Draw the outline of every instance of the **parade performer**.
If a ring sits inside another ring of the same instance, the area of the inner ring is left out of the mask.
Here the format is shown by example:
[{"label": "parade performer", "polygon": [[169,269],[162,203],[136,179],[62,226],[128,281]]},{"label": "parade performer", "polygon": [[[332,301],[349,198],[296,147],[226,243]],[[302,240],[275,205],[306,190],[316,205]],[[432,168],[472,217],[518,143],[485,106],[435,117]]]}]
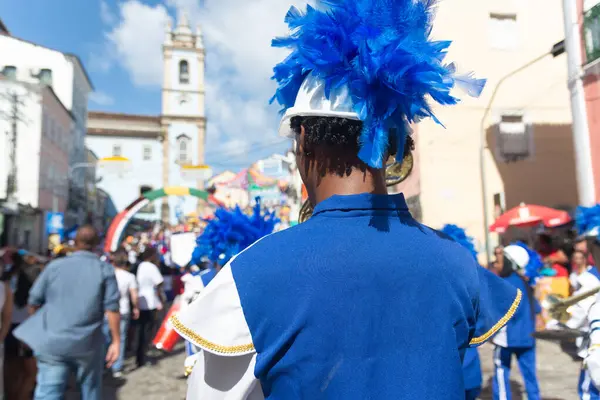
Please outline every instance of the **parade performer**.
[{"label": "parade performer", "polygon": [[[214,218],[208,221],[203,233],[196,240],[197,245],[192,255],[190,272],[182,278],[185,284],[180,313],[185,313],[190,304],[204,289],[210,283],[217,273],[233,256],[264,236],[273,232],[275,225],[280,221],[271,213],[261,213],[261,200],[257,197],[252,216],[245,215],[238,206],[232,210],[221,207],[216,210]],[[199,348],[190,341],[186,341],[186,349],[187,355],[184,366],[186,376],[191,373],[198,357]]]},{"label": "parade performer", "polygon": [[507,246],[504,250],[504,266],[500,272],[500,276],[525,293],[521,306],[518,311],[508,323],[491,339],[495,346],[494,354],[495,374],[493,380],[493,399],[511,400],[510,373],[512,357],[516,356],[524,382],[528,400],[540,400],[540,393],[536,373],[536,351],[535,340],[532,335],[536,330],[536,323],[537,315],[541,313],[541,308],[534,296],[531,285],[535,280],[535,276],[543,264],[537,253],[522,243]]},{"label": "parade performer", "polygon": [[302,12],[292,7],[285,18],[291,30],[290,36],[274,40],[274,46],[291,48],[293,53],[274,69],[279,86],[275,97],[285,110],[279,131],[295,139],[297,166],[314,210],[309,221],[265,237],[232,258],[194,302],[172,322],[180,334],[203,350],[188,381],[188,399],[465,399],[462,362],[466,348],[484,343],[511,318],[520,305],[521,292],[478,265],[466,249],[438,232],[417,222],[410,214],[403,194],[387,195],[384,165],[391,154],[400,162],[412,146],[409,124],[434,115],[426,100],[451,105],[458,101],[450,91],[460,86],[472,95],[479,95],[484,83],[456,73],[455,66],[444,61],[449,42],[429,40],[434,1],[400,0],[328,0]]},{"label": "parade performer", "polygon": [[[481,392],[482,378],[480,359],[478,349],[470,347],[466,349],[463,362],[463,371],[465,390],[465,400],[473,400],[477,399]],[[445,234],[467,249],[477,262],[477,252],[475,248],[473,238],[467,235],[463,228],[451,224],[447,224],[442,228],[441,232]]]},{"label": "parade performer", "polygon": [[[582,310],[589,308],[586,320],[587,326],[584,325],[586,335],[579,350],[578,355],[584,358],[579,380],[578,391],[581,399],[600,400],[600,360],[600,317],[600,295],[595,295],[582,300],[570,308],[571,318],[567,324],[571,328],[579,328],[583,325]],[[595,247],[599,245],[600,221],[600,204],[593,207],[579,207],[576,216],[576,225],[581,237],[585,238],[588,244]],[[595,287],[593,278],[597,273],[593,270],[588,270],[583,275],[587,284],[586,287],[581,287],[580,292],[588,291]],[[582,322],[577,327],[572,321]]]}]

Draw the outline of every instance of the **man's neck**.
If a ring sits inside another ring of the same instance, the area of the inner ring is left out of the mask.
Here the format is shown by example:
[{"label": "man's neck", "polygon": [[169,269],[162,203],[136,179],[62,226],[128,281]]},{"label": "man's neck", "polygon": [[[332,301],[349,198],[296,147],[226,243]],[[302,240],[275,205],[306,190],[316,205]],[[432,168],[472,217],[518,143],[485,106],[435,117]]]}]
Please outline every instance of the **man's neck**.
[{"label": "man's neck", "polygon": [[342,177],[332,174],[328,174],[321,178],[321,180],[315,191],[315,205],[334,195],[351,195],[367,193],[373,194],[388,195],[384,172],[379,170],[368,170],[365,172],[355,171],[349,176]]}]

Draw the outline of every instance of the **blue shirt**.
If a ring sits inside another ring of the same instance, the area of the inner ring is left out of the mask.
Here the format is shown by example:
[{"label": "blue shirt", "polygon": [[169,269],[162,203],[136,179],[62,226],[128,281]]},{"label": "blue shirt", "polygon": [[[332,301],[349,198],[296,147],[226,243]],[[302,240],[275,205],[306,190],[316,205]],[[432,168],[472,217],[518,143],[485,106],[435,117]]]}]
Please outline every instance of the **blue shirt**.
[{"label": "blue shirt", "polygon": [[536,329],[535,322],[535,316],[541,312],[541,308],[539,302],[533,297],[528,295],[527,283],[515,272],[504,279],[515,287],[521,290],[523,294],[522,298],[521,305],[513,317],[499,333],[494,338],[493,342],[501,347],[510,348],[514,347],[521,348],[529,348],[535,346],[535,338],[532,336]]},{"label": "blue shirt", "polygon": [[103,262],[92,252],[78,251],[69,256],[53,261],[47,265],[33,285],[29,295],[29,305],[42,306],[38,311],[19,326],[14,333],[16,337],[31,347],[36,353],[48,356],[65,357],[85,356],[95,351],[103,350],[103,339],[101,328],[105,311],[119,311],[119,293],[113,267]]},{"label": "blue shirt", "polygon": [[439,232],[422,225],[412,218],[402,195],[389,196],[363,194],[348,196],[334,196],[318,204],[308,222],[266,237],[239,255],[230,264],[243,312],[250,331],[257,356],[254,374],[259,379],[266,399],[464,399],[463,356],[469,345],[476,346],[486,341],[506,322],[518,307],[520,296],[516,288],[477,265],[469,251]]}]

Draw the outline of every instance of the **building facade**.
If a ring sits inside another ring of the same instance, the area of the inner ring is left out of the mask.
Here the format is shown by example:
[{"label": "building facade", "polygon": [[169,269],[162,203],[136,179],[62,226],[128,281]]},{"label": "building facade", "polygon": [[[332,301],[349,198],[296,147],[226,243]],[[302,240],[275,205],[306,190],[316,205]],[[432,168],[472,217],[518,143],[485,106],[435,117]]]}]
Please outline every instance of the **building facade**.
[{"label": "building facade", "polygon": [[[131,171],[116,178],[103,179],[98,186],[111,195],[119,211],[136,199],[142,191],[169,186],[182,186],[201,187],[204,183],[182,177],[181,167],[192,165],[204,164],[204,149],[206,134],[204,71],[204,49],[200,27],[192,31],[185,15],[181,15],[175,29],[167,25],[163,47],[163,61],[164,71],[161,116],[145,116],[109,113],[90,112],[88,116],[88,132],[87,145],[98,157],[123,156],[131,161]],[[195,198],[171,196],[143,211],[139,216],[151,219],[161,219],[166,222],[174,222],[182,216],[197,211],[198,202]]]},{"label": "building facade", "polygon": [[[7,78],[33,84],[41,83],[50,86],[61,102],[72,114],[74,118],[72,129],[72,142],[68,158],[70,167],[86,162],[85,141],[88,95],[93,89],[92,84],[81,62],[77,56],[38,45],[16,37],[12,36],[6,31],[0,31],[0,72]],[[67,215],[68,224],[81,223],[85,215],[85,189],[84,185],[85,171],[80,168],[75,168],[70,175],[69,187],[70,191]]]},{"label": "building facade", "polygon": [[0,113],[11,117],[0,120],[0,132],[9,133],[0,137],[0,151],[2,162],[0,169],[0,201],[4,203],[2,227],[2,242],[40,252],[46,250],[46,213],[53,212],[66,213],[69,189],[68,175],[69,169],[69,154],[74,118],[70,111],[64,106],[51,87],[46,85],[36,85],[0,77]]},{"label": "building facade", "polygon": [[592,165],[595,187],[595,201],[600,203],[600,0],[577,0],[578,20],[580,24],[582,43],[582,59],[583,80],[587,112],[588,125],[589,129],[589,138],[592,160]]},{"label": "building facade", "polygon": [[[110,157],[125,157],[130,160],[131,166],[127,172],[119,173],[112,171],[103,171],[101,167],[97,171],[98,187],[111,196],[115,206],[119,211],[124,209],[144,191],[158,189],[163,186],[163,167],[162,154],[163,148],[160,121],[160,117],[94,112],[89,112],[88,119],[87,145],[99,159]],[[152,207],[144,208],[136,216],[145,219],[160,219],[160,205],[152,204]]]},{"label": "building facade", "polygon": [[[439,3],[432,35],[436,39],[453,39],[447,59],[457,61],[459,69],[476,71],[476,76],[489,79],[486,88],[479,99],[464,98],[456,107],[434,107],[434,112],[446,128],[429,121],[418,124],[419,188],[423,222],[435,228],[451,223],[461,226],[478,240],[478,250],[483,250],[485,237],[480,160],[480,146],[483,140],[487,211],[490,225],[497,214],[524,201],[554,207],[562,206],[575,207],[578,202],[574,165],[566,59],[547,56],[504,82],[492,104],[489,118],[482,120],[493,92],[500,79],[540,55],[549,53],[553,45],[564,38],[561,0],[497,0],[481,2],[458,0]],[[544,10],[544,17],[540,19],[540,10]],[[500,239],[492,236],[492,243]]]}]

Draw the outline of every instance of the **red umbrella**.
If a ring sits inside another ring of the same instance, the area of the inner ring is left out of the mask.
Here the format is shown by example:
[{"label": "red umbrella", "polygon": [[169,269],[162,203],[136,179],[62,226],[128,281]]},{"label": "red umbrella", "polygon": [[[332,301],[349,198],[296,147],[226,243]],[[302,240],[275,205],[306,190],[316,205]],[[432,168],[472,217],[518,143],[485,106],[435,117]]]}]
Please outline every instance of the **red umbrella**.
[{"label": "red umbrella", "polygon": [[522,203],[520,205],[506,212],[496,219],[496,220],[490,227],[490,232],[500,233],[504,233],[509,226],[522,227],[534,226],[543,223],[546,227],[550,228],[562,225],[571,221],[571,218],[566,211],[558,210],[547,207],[536,205],[529,205]]}]

